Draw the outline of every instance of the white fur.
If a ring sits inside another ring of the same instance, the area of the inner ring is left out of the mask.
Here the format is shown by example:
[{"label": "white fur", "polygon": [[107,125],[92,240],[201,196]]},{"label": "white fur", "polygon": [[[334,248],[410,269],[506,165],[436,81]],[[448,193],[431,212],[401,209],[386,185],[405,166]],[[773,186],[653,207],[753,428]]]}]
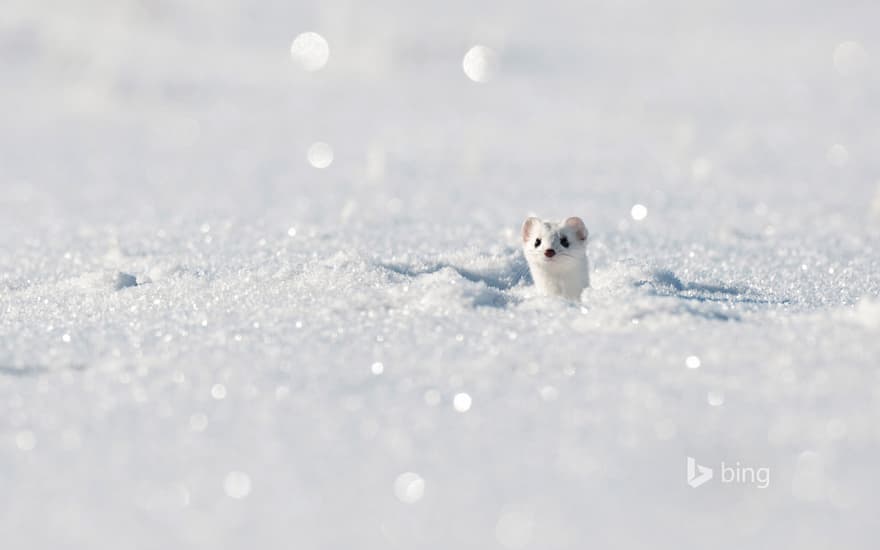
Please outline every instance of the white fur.
[{"label": "white fur", "polygon": [[[536,287],[543,295],[560,296],[570,300],[579,301],[583,290],[590,285],[589,262],[586,253],[586,247],[588,239],[588,232],[582,220],[576,217],[569,218],[561,222],[550,222],[531,217],[525,220],[522,229],[523,251]],[[549,259],[544,252],[551,248],[556,254]],[[568,248],[562,245],[563,237],[567,238]],[[536,239],[541,239],[540,245],[535,246]]]}]

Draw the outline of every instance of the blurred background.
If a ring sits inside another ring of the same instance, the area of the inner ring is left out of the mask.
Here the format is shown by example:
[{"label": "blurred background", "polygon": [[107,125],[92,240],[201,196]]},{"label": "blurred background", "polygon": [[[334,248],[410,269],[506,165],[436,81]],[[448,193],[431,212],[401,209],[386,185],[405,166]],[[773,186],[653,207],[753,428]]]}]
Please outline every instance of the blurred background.
[{"label": "blurred background", "polygon": [[[6,0],[0,14],[0,542],[2,548],[477,548],[874,548],[880,407],[878,271],[880,267],[880,5],[874,0],[542,0],[374,0]],[[582,306],[529,300],[518,235],[521,221],[532,212],[546,218],[583,217],[590,229],[594,284]],[[685,456],[715,468],[722,461],[772,469],[769,488],[714,482],[693,490],[685,483]]]},{"label": "blurred background", "polygon": [[[456,216],[478,218],[511,204],[541,212],[565,200],[579,201],[604,223],[608,204],[626,214],[632,204],[650,202],[665,225],[678,226],[678,204],[689,214],[734,224],[750,223],[753,208],[706,211],[696,203],[748,204],[783,225],[794,218],[823,226],[868,223],[877,189],[878,76],[873,28],[877,8],[869,1],[851,1],[844,7],[825,1],[727,2],[723,1],[527,2],[293,2],[101,1],[63,2],[14,0],[0,20],[0,48],[4,61],[2,156],[5,215],[45,223],[74,212],[95,221],[210,213],[251,217],[336,218],[348,203],[351,216],[445,218],[450,214],[430,206],[455,194]],[[306,31],[318,33],[329,47],[324,58],[291,57],[291,41]],[[483,82],[475,82],[463,72],[463,57],[474,45],[486,48]],[[328,143],[333,155],[332,166],[317,170],[306,161],[310,145]]]}]

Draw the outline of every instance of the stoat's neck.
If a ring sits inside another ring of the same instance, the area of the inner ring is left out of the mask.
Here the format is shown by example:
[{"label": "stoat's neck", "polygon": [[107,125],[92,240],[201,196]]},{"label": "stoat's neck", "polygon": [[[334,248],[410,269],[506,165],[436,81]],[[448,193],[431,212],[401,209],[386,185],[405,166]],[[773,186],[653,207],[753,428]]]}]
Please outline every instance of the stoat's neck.
[{"label": "stoat's neck", "polygon": [[585,255],[583,259],[565,269],[553,269],[549,266],[538,262],[530,267],[535,284],[539,291],[548,295],[560,295],[573,300],[579,299],[583,289],[589,286],[589,265],[588,260]]}]

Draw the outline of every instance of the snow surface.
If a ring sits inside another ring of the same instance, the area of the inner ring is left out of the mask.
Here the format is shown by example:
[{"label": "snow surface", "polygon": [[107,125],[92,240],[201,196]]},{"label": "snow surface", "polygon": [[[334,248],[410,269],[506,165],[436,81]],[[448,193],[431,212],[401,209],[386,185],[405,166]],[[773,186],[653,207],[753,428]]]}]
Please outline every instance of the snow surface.
[{"label": "snow surface", "polygon": [[[330,548],[875,548],[880,480],[880,282],[880,76],[876,2],[784,1],[567,2],[243,1],[181,2],[10,0],[0,19],[3,121],[0,140],[0,543],[3,549]],[[580,305],[533,297],[516,235],[523,218],[532,213],[547,217],[582,216],[589,226],[593,285]],[[309,30],[325,37],[331,50],[326,67],[310,73],[289,57],[291,40]],[[720,462],[770,468],[770,487],[721,482]],[[715,479],[696,489],[684,480],[686,456],[716,469]],[[462,59],[477,44],[493,66],[475,65],[483,84],[465,76]],[[641,221],[630,214],[638,203],[648,212]]]}]

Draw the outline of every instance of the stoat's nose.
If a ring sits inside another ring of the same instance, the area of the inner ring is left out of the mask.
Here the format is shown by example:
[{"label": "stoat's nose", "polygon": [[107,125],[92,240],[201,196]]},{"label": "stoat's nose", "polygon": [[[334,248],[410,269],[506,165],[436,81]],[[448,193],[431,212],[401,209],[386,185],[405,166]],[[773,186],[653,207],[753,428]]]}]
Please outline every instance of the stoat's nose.
[{"label": "stoat's nose", "polygon": [[555,254],[555,250],[553,249],[547,249],[546,251],[545,249],[544,255],[549,258],[552,258]]}]

